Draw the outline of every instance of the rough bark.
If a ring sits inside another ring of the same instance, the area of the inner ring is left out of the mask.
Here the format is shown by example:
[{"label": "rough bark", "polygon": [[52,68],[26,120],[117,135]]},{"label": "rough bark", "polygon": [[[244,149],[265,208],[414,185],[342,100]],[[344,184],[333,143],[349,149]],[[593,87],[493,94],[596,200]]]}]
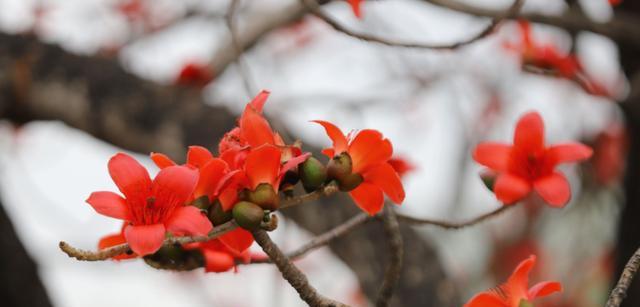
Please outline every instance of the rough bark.
[{"label": "rough bark", "polygon": [[[225,109],[204,104],[198,90],[158,85],[138,78],[126,72],[114,60],[90,56],[77,56],[51,45],[40,42],[35,37],[0,34],[0,67],[5,67],[0,72],[0,118],[7,118],[19,124],[34,120],[60,120],[69,125],[87,132],[98,138],[123,148],[144,153],[152,151],[163,152],[177,159],[183,158],[187,145],[198,144],[212,148],[222,135],[235,124],[235,116]],[[410,226],[402,225],[402,231],[407,247],[404,260],[405,266],[392,306],[454,306],[455,291],[446,280],[434,251]],[[367,296],[373,301],[380,284],[386,260],[384,235],[379,224],[370,224],[331,245],[332,250],[356,273]],[[299,224],[315,234],[319,234],[347,219],[358,211],[344,199],[338,202],[316,205],[306,205],[286,212]]]}]

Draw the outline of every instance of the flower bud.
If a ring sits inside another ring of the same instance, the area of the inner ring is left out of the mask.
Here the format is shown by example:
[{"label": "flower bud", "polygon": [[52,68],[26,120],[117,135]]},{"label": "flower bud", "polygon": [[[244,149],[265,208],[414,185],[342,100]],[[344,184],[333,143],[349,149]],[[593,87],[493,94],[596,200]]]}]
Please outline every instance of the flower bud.
[{"label": "flower bud", "polygon": [[494,187],[497,176],[498,175],[494,172],[490,170],[484,170],[480,172],[480,177],[484,184],[489,190],[493,192],[494,191]]},{"label": "flower bud", "polygon": [[233,217],[231,210],[225,212],[222,207],[221,203],[217,200],[216,200],[210,208],[209,210],[208,217],[214,226],[223,224],[231,220]]},{"label": "flower bud", "polygon": [[314,191],[321,187],[327,179],[327,169],[320,161],[313,157],[309,157],[306,161],[299,165],[298,169],[300,178],[304,187],[305,191],[310,192]]},{"label": "flower bud", "polygon": [[340,180],[338,182],[339,189],[344,192],[352,191],[352,190],[356,188],[363,182],[363,178],[360,174],[354,173],[352,174],[348,174],[350,175],[344,177]]},{"label": "flower bud", "polygon": [[211,205],[211,202],[209,201],[209,197],[205,195],[202,196],[194,200],[190,205],[194,206],[202,210],[208,210]]},{"label": "flower bud", "polygon": [[258,185],[254,191],[250,191],[247,196],[247,200],[261,207],[266,210],[277,210],[279,203],[279,199],[278,195],[270,184],[264,183]]},{"label": "flower bud", "polygon": [[262,221],[264,217],[264,210],[256,204],[250,202],[244,201],[236,203],[232,210],[233,217],[238,225],[243,228],[249,230],[254,230],[259,228]]},{"label": "flower bud", "polygon": [[351,174],[352,170],[352,164],[350,156],[347,153],[343,153],[335,157],[330,160],[327,166],[327,174],[330,179],[334,179],[338,181],[347,176]]}]

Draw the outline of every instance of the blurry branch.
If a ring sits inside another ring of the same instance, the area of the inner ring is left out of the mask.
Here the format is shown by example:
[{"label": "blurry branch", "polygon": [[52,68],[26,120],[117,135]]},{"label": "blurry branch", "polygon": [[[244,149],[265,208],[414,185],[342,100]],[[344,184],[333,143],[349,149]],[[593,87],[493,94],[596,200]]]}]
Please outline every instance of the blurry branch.
[{"label": "blurry branch", "polygon": [[471,44],[492,34],[499,24],[505,19],[510,16],[514,16],[518,14],[525,0],[514,0],[513,4],[505,11],[497,13],[489,25],[477,34],[463,41],[447,44],[433,44],[395,40],[390,38],[383,38],[375,35],[363,33],[359,33],[344,26],[332,17],[321,10],[316,0],[300,0],[306,7],[310,9],[313,14],[324,21],[336,30],[354,38],[369,42],[377,43],[389,46],[409,48],[446,50],[451,50]]},{"label": "blurry branch", "polygon": [[605,307],[616,307],[620,306],[623,300],[626,296],[629,288],[633,279],[637,272],[640,266],[640,247],[631,257],[625,266],[625,267],[618,282],[615,287],[612,291],[608,300]]},{"label": "blurry branch", "polygon": [[275,264],[278,268],[283,276],[298,293],[303,301],[305,301],[309,306],[316,307],[347,307],[348,305],[327,298],[318,293],[310,284],[306,276],[295,266],[291,262],[288,258],[270,238],[264,230],[258,230],[253,232],[254,240],[261,246],[263,250]]},{"label": "blurry branch", "polygon": [[251,76],[250,72],[249,67],[243,56],[244,50],[238,39],[237,34],[236,27],[236,23],[235,19],[237,10],[241,0],[231,0],[227,14],[225,19],[229,31],[231,42],[235,49],[235,51],[238,55],[235,60],[239,72],[242,78],[244,86],[248,96],[252,98],[257,91],[251,80]]},{"label": "blurry branch", "polygon": [[531,65],[522,65],[522,71],[528,73],[543,76],[554,78],[558,78],[561,80],[567,80],[573,83],[579,87],[585,92],[590,95],[599,96],[612,99],[615,99],[607,90],[596,84],[592,81],[584,74],[576,74],[570,78],[564,77],[559,74],[557,70],[541,68]]},{"label": "blurry branch", "polygon": [[279,209],[282,209],[298,205],[307,202],[317,200],[324,196],[328,196],[334,194],[339,191],[338,187],[335,183],[331,183],[318,190],[309,193],[294,197],[284,199],[280,204]]},{"label": "blurry branch", "polygon": [[[621,14],[616,14],[615,18],[607,22],[597,22],[590,19],[586,16],[573,10],[567,10],[564,15],[554,16],[535,13],[511,14],[505,17],[513,19],[521,18],[536,23],[559,27],[571,32],[577,32],[584,31],[591,32],[605,36],[617,42],[624,42],[632,44],[636,46],[640,46],[640,21],[636,16]],[[503,14],[501,10],[488,9],[471,5],[453,0],[422,0],[428,3],[455,11],[480,17],[497,18]]]},{"label": "blurry branch", "polygon": [[459,223],[443,221],[428,219],[422,219],[400,214],[397,215],[399,220],[412,225],[431,225],[439,227],[446,229],[458,229],[475,225],[488,219],[498,215],[507,210],[516,206],[514,205],[502,205],[498,208],[493,211],[486,213],[468,221]]},{"label": "blurry branch", "polygon": [[395,210],[390,206],[388,205],[384,207],[384,212],[382,220],[383,227],[389,246],[389,262],[387,266],[382,284],[380,288],[376,302],[376,307],[384,307],[389,306],[390,301],[400,277],[402,269],[404,252],[403,241]]}]

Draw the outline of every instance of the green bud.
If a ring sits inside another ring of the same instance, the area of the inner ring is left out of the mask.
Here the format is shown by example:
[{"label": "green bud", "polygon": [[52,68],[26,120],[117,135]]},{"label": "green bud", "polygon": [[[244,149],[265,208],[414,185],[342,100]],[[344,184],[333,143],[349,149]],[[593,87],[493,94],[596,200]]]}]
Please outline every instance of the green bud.
[{"label": "green bud", "polygon": [[340,180],[338,182],[339,189],[344,192],[352,191],[352,190],[356,188],[363,182],[363,178],[360,174],[354,173],[355,174],[350,174],[347,176],[345,176]]},{"label": "green bud", "polygon": [[334,179],[338,181],[347,176],[351,174],[352,170],[352,164],[350,156],[347,153],[343,153],[335,157],[330,160],[327,166],[327,174],[330,179]]},{"label": "green bud", "polygon": [[321,187],[327,179],[327,169],[320,161],[313,157],[309,157],[307,160],[298,166],[299,174],[305,191],[310,192],[314,191]]},{"label": "green bud", "polygon": [[208,210],[211,205],[210,201],[208,196],[204,195],[194,200],[191,204],[191,205],[196,207],[202,210]]},{"label": "green bud", "polygon": [[231,210],[225,212],[222,207],[221,203],[217,200],[216,200],[211,207],[210,207],[208,216],[209,220],[213,223],[214,226],[223,224],[231,220],[233,217]]},{"label": "green bud", "polygon": [[269,210],[273,211],[278,209],[279,203],[279,197],[272,186],[266,183],[261,183],[263,184],[258,185],[254,191],[250,191],[247,196],[247,200],[261,207],[266,210]]},{"label": "green bud", "polygon": [[263,209],[257,205],[253,203],[245,201],[236,203],[232,210],[233,217],[238,225],[243,228],[249,230],[254,230],[259,228],[265,214]]}]

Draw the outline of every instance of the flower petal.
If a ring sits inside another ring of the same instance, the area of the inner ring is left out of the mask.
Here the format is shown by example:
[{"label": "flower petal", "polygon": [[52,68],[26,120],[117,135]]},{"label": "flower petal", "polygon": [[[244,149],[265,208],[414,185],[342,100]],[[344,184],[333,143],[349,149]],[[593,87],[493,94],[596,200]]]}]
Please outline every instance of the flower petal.
[{"label": "flower petal", "polygon": [[[318,120],[314,120],[311,122],[317,123],[323,126],[327,134],[334,144],[332,145],[335,155],[343,152],[347,150],[347,139],[343,133],[338,127],[331,123],[326,121]],[[330,157],[331,158],[333,157],[333,153]]]},{"label": "flower petal", "polygon": [[187,154],[187,164],[194,166],[197,168],[201,168],[214,157],[209,150],[201,146],[189,146]]},{"label": "flower petal", "polygon": [[226,246],[226,247],[239,254],[243,252],[249,248],[253,244],[254,240],[252,234],[248,231],[241,228],[237,228],[217,238]]},{"label": "flower petal", "polygon": [[282,177],[288,171],[295,168],[300,164],[306,161],[311,154],[312,153],[305,153],[295,157],[294,157],[290,159],[285,163],[284,163],[280,169],[279,176]]},{"label": "flower petal", "polygon": [[252,147],[257,147],[265,144],[269,144],[273,145],[275,143],[274,134],[267,120],[255,109],[249,104],[248,104],[239,120],[240,133],[240,137],[245,140]]},{"label": "flower petal", "polygon": [[525,180],[521,178],[508,173],[504,173],[500,174],[496,180],[494,187],[494,191],[498,200],[508,205],[516,202],[527,196],[531,190],[531,185]]},{"label": "flower petal", "polygon": [[167,212],[178,206],[184,205],[185,203],[190,197],[195,189],[198,179],[198,171],[185,166],[171,166],[161,170],[153,181],[152,188],[152,194],[155,198],[155,203],[159,206],[163,206]]},{"label": "flower petal", "polygon": [[473,153],[473,159],[480,164],[496,171],[502,172],[507,170],[511,153],[511,146],[506,144],[491,142],[484,142],[477,145]]},{"label": "flower petal", "polygon": [[591,157],[594,151],[589,147],[583,144],[579,143],[565,143],[563,144],[557,144],[549,147],[546,153],[546,157],[549,161],[554,166],[561,163],[574,162],[585,160]]},{"label": "flower petal", "polygon": [[516,268],[512,274],[507,281],[506,286],[511,295],[518,298],[525,298],[528,292],[529,276],[530,272],[535,264],[536,260],[536,255],[531,255],[530,257],[522,261]]},{"label": "flower petal", "polygon": [[205,164],[200,169],[198,182],[196,188],[194,192],[194,198],[197,198],[201,196],[206,195],[211,199],[215,196],[217,189],[220,185],[227,172],[228,167],[226,162],[221,159],[216,158],[212,158]]},{"label": "flower petal", "polygon": [[468,303],[467,303],[462,307],[509,307],[508,303],[501,299],[493,293],[487,292],[482,292],[473,297]]},{"label": "flower petal", "polygon": [[381,211],[384,203],[384,199],[383,192],[380,188],[373,184],[365,182],[363,182],[356,188],[349,193],[356,205],[369,214],[374,215]]},{"label": "flower petal", "polygon": [[361,1],[363,0],[348,0],[348,2],[351,7],[354,14],[357,18],[362,18],[361,9]]},{"label": "flower petal", "polygon": [[405,194],[402,183],[398,174],[390,164],[386,163],[383,163],[376,167],[375,167],[363,174],[364,180],[365,182],[369,182],[381,188],[388,197],[396,204],[401,204],[405,197]]},{"label": "flower petal", "polygon": [[515,129],[514,141],[514,145],[525,152],[536,152],[544,148],[544,124],[542,118],[538,112],[533,111],[527,113],[520,118]]},{"label": "flower petal", "polygon": [[384,139],[381,133],[375,130],[366,129],[359,131],[349,146],[348,152],[352,160],[352,169],[354,173],[362,173],[366,171],[370,168],[387,161],[391,158],[393,151],[392,145],[388,139]]},{"label": "flower petal", "polygon": [[143,256],[155,253],[162,246],[165,235],[165,228],[163,224],[153,224],[151,225],[139,225],[137,226],[129,225],[125,228],[124,233],[126,240],[133,252],[140,256]]},{"label": "flower petal", "polygon": [[165,226],[168,231],[175,235],[186,235],[205,236],[212,230],[213,226],[205,214],[199,209],[193,206],[180,206],[174,210],[172,214],[165,223]]},{"label": "flower petal", "polygon": [[540,282],[528,290],[529,301],[539,297],[543,297],[549,295],[553,293],[562,291],[562,285],[558,282]]},{"label": "flower petal", "polygon": [[326,148],[321,151],[321,153],[330,158],[333,158],[335,156],[335,152],[333,148]]},{"label": "flower petal", "polygon": [[151,180],[147,171],[142,165],[129,155],[122,153],[118,153],[111,158],[108,163],[109,174],[121,192],[129,201],[136,202],[143,202],[149,194],[151,184]]},{"label": "flower petal", "polygon": [[162,169],[167,167],[176,165],[176,163],[170,159],[167,155],[159,153],[155,153],[151,152],[150,157],[154,163],[155,163],[158,168]]},{"label": "flower petal", "polygon": [[102,191],[98,192],[93,192],[86,201],[89,205],[90,204],[97,213],[110,217],[123,220],[130,220],[130,212],[125,199],[118,195],[112,192]]},{"label": "flower petal", "polygon": [[535,191],[550,205],[554,207],[564,207],[571,197],[571,193],[570,186],[565,176],[561,173],[555,172],[555,173],[535,181],[534,186]]},{"label": "flower petal", "polygon": [[254,97],[250,104],[258,113],[262,113],[263,111],[263,107],[270,94],[270,92],[266,90],[262,90],[259,94]]},{"label": "flower petal", "polygon": [[228,271],[235,266],[235,261],[233,256],[227,252],[209,249],[202,249],[202,253],[205,259],[205,271],[219,273]]},{"label": "flower petal", "polygon": [[281,153],[279,149],[273,146],[267,145],[254,150],[249,153],[245,161],[245,173],[249,181],[251,189],[255,189],[259,184],[264,183],[270,184],[277,189],[277,182],[280,166]]}]

